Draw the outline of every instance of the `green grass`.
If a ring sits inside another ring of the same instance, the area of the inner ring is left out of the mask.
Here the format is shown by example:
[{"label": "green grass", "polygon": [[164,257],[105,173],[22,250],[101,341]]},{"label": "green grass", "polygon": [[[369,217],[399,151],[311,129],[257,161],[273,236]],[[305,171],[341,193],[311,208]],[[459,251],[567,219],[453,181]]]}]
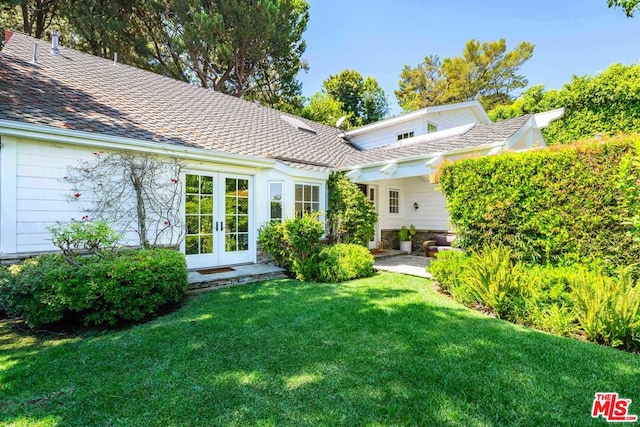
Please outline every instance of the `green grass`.
[{"label": "green grass", "polygon": [[71,338],[31,335],[15,331],[11,323],[0,324],[0,424],[17,425],[141,426],[250,425],[385,425],[492,426],[607,425],[589,416],[595,392],[612,391],[632,400],[629,412],[640,415],[640,356],[600,346],[545,334],[481,315],[437,294],[425,279],[382,273],[376,277],[335,285],[303,284],[285,279],[206,293],[193,298],[179,311],[127,330],[102,332]]}]

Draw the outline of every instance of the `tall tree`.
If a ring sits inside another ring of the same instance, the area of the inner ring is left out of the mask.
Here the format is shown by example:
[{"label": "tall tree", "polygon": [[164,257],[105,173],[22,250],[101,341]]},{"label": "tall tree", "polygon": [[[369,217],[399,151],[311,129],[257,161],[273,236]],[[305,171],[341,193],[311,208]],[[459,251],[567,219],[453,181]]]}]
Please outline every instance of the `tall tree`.
[{"label": "tall tree", "polygon": [[141,19],[145,18],[145,2],[139,2],[128,0],[66,0],[60,12],[70,25],[73,34],[64,38],[65,45],[105,58],[112,58],[114,53],[118,53],[120,61],[126,61],[129,65],[146,66],[152,52],[147,46],[147,42],[144,34],[141,30]]},{"label": "tall tree", "polygon": [[[313,119],[330,124],[335,124],[335,119],[330,116],[325,117],[316,113],[324,114],[328,113],[332,115],[341,112],[348,117],[348,124],[352,127],[360,126],[383,119],[387,114],[389,110],[387,97],[375,78],[371,77],[364,78],[360,73],[354,70],[344,70],[338,74],[329,76],[323,83],[323,89],[320,93],[313,96],[307,106],[306,110],[317,114]],[[328,123],[329,119],[333,123]]]},{"label": "tall tree", "polygon": [[320,91],[311,96],[308,102],[300,112],[301,116],[317,122],[331,126],[335,126],[337,121],[343,116],[350,116],[343,110],[343,104],[326,93],[326,92]]},{"label": "tall tree", "polygon": [[608,6],[609,8],[614,7],[621,7],[625,13],[627,17],[632,17],[635,11],[637,11],[640,7],[640,0],[607,0]]},{"label": "tall tree", "polygon": [[640,132],[640,65],[614,64],[598,75],[573,76],[572,81],[559,90],[544,91],[544,86],[535,86],[529,89],[509,106],[500,106],[488,112],[493,121],[519,116],[524,114],[541,112],[560,107],[566,108],[564,117],[551,123],[549,127],[543,131],[548,144],[566,143],[597,134],[635,133]]},{"label": "tall tree", "polygon": [[154,59],[163,71],[177,78],[195,80],[202,86],[236,96],[257,100],[271,106],[296,99],[300,92],[300,86],[295,77],[300,70],[307,67],[301,57],[306,47],[302,36],[308,21],[308,3],[303,0],[186,0],[179,2],[164,0],[153,0],[151,6],[161,25],[147,24],[147,29],[154,51]]},{"label": "tall tree", "polygon": [[0,27],[18,30],[37,38],[43,38],[52,24],[59,22],[59,17],[58,13],[63,0],[2,0],[0,3]]},{"label": "tall tree", "polygon": [[[302,37],[307,25],[309,4],[304,0],[144,0],[2,0],[0,12],[17,22],[24,7],[29,12],[25,22],[45,22],[34,26],[35,30],[49,26],[54,16],[69,24],[69,30],[62,33],[62,41],[68,46],[109,59],[117,51],[120,61],[236,96],[258,101],[266,105],[290,111],[301,109],[301,85],[296,78],[299,71],[309,68],[302,58],[306,45]],[[24,29],[28,33],[40,38],[44,33]]]},{"label": "tall tree", "polygon": [[512,92],[529,84],[524,76],[518,73],[521,66],[533,56],[534,45],[524,41],[507,53],[506,39],[501,39],[496,41],[482,43],[476,40],[467,41],[462,56],[442,60],[436,55],[428,55],[424,61],[415,67],[405,66],[400,76],[399,90],[394,91],[401,107],[406,111],[412,111],[424,107],[449,103],[479,100],[488,110],[495,105],[512,102]]}]

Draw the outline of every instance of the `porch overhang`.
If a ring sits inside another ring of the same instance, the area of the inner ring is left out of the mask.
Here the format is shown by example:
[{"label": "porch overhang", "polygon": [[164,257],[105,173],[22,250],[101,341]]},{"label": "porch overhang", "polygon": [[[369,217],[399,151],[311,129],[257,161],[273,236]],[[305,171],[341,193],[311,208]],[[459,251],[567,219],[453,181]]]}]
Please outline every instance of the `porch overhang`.
[{"label": "porch overhang", "polygon": [[480,145],[445,151],[364,164],[338,169],[345,172],[348,177],[357,182],[361,183],[415,177],[420,177],[429,182],[433,182],[433,176],[441,163],[467,157],[493,155],[507,151],[518,151],[547,146],[540,131],[552,122],[564,115],[564,108],[533,114],[520,128],[507,139],[489,144]]},{"label": "porch overhang", "polygon": [[345,172],[346,176],[357,182],[369,182],[396,179],[415,177],[421,177],[427,181],[430,175],[435,174],[440,164],[446,161],[452,161],[460,158],[474,156],[487,155],[496,150],[501,151],[504,143],[500,142],[487,145],[470,147],[442,152],[428,154],[403,158],[389,161],[384,161],[338,169]]}]

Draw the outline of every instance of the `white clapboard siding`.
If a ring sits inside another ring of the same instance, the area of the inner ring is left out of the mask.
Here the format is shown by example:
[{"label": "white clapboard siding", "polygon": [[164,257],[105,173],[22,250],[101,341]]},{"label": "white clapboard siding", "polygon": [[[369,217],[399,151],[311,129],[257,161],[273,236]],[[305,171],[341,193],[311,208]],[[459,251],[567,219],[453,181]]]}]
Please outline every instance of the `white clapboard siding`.
[{"label": "white clapboard siding", "polygon": [[[445,206],[445,197],[437,188],[437,184],[431,184],[420,177],[397,180],[383,181],[379,183],[380,192],[379,201],[380,229],[398,229],[403,225],[413,225],[420,230],[445,231],[451,229],[448,211]],[[400,213],[396,215],[389,214],[388,201],[388,195],[389,189],[400,189]],[[419,210],[414,210],[414,202],[418,202]]]},{"label": "white clapboard siding", "polygon": [[372,130],[363,135],[357,135],[352,137],[352,141],[357,145],[366,150],[397,143],[397,135],[402,133],[414,131],[414,136],[422,135],[427,133],[427,123],[430,122],[437,125],[439,131],[478,122],[478,120],[470,108],[463,108],[454,110],[435,113],[425,113],[425,115],[418,118],[386,127]]},{"label": "white clapboard siding", "polygon": [[[43,143],[32,141],[20,140],[17,146],[16,182],[16,250],[20,252],[43,251],[54,250],[47,227],[59,222],[64,223],[74,220],[81,220],[84,215],[90,215],[91,199],[90,194],[84,194],[78,203],[70,199],[74,191],[71,184],[64,179],[68,172],[68,166],[76,167],[81,160],[93,160],[95,156],[93,150],[59,144]],[[138,244],[138,238],[135,233],[127,233],[123,244]]]}]

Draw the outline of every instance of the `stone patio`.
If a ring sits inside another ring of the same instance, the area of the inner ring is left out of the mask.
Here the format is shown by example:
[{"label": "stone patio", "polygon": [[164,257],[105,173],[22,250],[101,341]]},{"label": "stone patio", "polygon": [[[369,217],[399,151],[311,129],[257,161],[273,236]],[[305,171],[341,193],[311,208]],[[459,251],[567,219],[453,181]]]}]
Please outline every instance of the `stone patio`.
[{"label": "stone patio", "polygon": [[196,270],[190,270],[188,273],[188,293],[194,293],[219,288],[244,284],[260,281],[274,279],[286,278],[285,270],[270,264],[247,264],[215,269],[211,272],[204,274],[198,271],[205,271],[204,269]]},{"label": "stone patio", "polygon": [[429,265],[430,259],[424,256],[408,255],[397,255],[375,259],[374,269],[379,270],[410,275],[415,276],[428,278],[432,279],[432,276],[426,271],[425,267]]},{"label": "stone patio", "polygon": [[[215,289],[272,279],[287,278],[285,270],[270,264],[264,264],[260,263],[210,269],[190,270],[188,274],[188,293],[195,293]],[[433,278],[425,269],[430,260],[424,256],[408,255],[404,251],[394,250],[387,250],[375,254],[374,270],[386,271],[428,278]]]}]

